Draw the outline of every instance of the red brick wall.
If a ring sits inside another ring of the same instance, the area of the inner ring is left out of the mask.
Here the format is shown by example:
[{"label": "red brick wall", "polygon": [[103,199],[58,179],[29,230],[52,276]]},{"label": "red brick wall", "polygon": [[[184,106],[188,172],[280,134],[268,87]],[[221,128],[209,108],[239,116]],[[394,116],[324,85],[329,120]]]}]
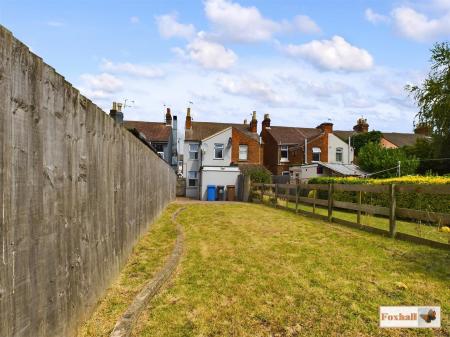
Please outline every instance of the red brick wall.
[{"label": "red brick wall", "polygon": [[[325,133],[312,141],[308,142],[307,149],[307,159],[308,163],[312,163],[312,155],[313,157],[312,148],[315,147],[319,147],[321,150],[321,161],[328,162],[328,134]],[[304,164],[304,148],[299,148],[301,149],[290,150],[289,153],[290,164],[295,165]]]},{"label": "red brick wall", "polygon": [[275,175],[279,174],[278,171],[279,146],[273,137],[267,132],[263,129],[261,133],[263,144],[263,163],[265,167]]},{"label": "red brick wall", "polygon": [[[249,137],[243,133],[232,127],[232,146],[231,161],[236,164],[240,163],[245,164],[263,164],[263,151],[262,147],[258,142],[258,141],[254,139]],[[247,161],[243,161],[239,160],[239,145],[248,145],[248,157]]]}]

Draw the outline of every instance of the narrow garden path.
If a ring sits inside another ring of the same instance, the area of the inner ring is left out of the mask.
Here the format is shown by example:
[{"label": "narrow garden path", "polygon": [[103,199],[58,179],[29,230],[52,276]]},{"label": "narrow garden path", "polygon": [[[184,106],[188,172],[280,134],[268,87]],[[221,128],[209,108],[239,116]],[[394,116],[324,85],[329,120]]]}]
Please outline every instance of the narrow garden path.
[{"label": "narrow garden path", "polygon": [[170,278],[174,273],[179,262],[183,251],[184,235],[182,227],[176,220],[178,214],[185,209],[184,207],[178,209],[172,216],[172,222],[177,226],[177,239],[171,255],[163,267],[147,284],[136,297],[132,303],[121,317],[116,324],[114,329],[109,337],[126,337],[130,336],[132,329],[134,323],[141,312],[152,298],[157,294],[161,288]]}]

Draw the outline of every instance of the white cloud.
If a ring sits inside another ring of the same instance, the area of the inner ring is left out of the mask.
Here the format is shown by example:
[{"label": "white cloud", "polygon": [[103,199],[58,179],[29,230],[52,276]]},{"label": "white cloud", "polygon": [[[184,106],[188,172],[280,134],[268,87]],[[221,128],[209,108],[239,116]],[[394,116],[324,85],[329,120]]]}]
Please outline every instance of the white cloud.
[{"label": "white cloud", "polygon": [[335,36],[330,40],[317,40],[301,45],[296,45],[290,44],[283,48],[288,55],[295,57],[299,57],[304,59],[323,69],[332,70],[360,71],[367,70],[373,67],[373,58],[368,51],[354,46],[349,43],[343,38],[339,36]]},{"label": "white cloud", "polygon": [[205,12],[206,16],[213,26],[213,33],[207,34],[216,38],[238,42],[257,42],[270,40],[275,34],[288,32],[294,30],[309,34],[314,34],[320,32],[320,28],[312,19],[305,15],[298,15],[291,22],[286,20],[276,21],[270,19],[263,16],[256,6],[244,7],[237,3],[230,0],[205,0]]},{"label": "white cloud", "polygon": [[321,30],[319,26],[309,17],[305,15],[299,15],[294,18],[294,26],[301,32],[308,34],[316,34],[321,32]]},{"label": "white cloud", "polygon": [[133,24],[137,24],[140,23],[140,18],[137,16],[133,16],[130,18],[130,22]]},{"label": "white cloud", "polygon": [[135,64],[127,62],[125,63],[114,63],[111,61],[104,59],[101,64],[100,68],[104,71],[108,71],[108,72],[125,74],[137,77],[156,78],[164,76],[164,72],[159,68],[154,67],[150,66]]},{"label": "white cloud", "polygon": [[156,17],[156,21],[160,35],[165,38],[178,37],[188,39],[192,38],[195,34],[196,31],[194,25],[190,24],[182,24],[177,21],[178,15],[175,13],[171,14],[168,14]]},{"label": "white cloud", "polygon": [[286,98],[282,97],[275,92],[269,84],[263,81],[253,78],[246,77],[240,78],[223,77],[218,80],[218,84],[221,89],[225,92],[229,94],[241,96],[245,96],[253,99],[260,100],[270,104],[289,104]]},{"label": "white cloud", "polygon": [[450,12],[449,12],[437,19],[430,19],[425,14],[421,13],[410,7],[400,7],[393,9],[392,14],[396,28],[400,34],[408,38],[419,41],[427,41],[435,39],[439,37],[450,35]]},{"label": "white cloud", "polygon": [[115,93],[119,92],[123,87],[123,83],[120,79],[110,74],[106,73],[102,73],[97,75],[89,74],[84,74],[80,76],[80,77],[83,82],[82,86],[80,87],[80,91],[84,94],[90,98],[106,98],[110,96]]},{"label": "white cloud", "polygon": [[46,22],[47,25],[51,27],[57,28],[65,26],[65,23],[61,21],[50,21]]},{"label": "white cloud", "polygon": [[367,8],[365,11],[365,16],[366,20],[374,24],[382,23],[386,23],[390,21],[389,17],[381,14],[377,13],[370,8]]},{"label": "white cloud", "polygon": [[[187,45],[185,53],[187,57],[196,62],[203,67],[209,69],[225,70],[233,66],[236,62],[238,58],[236,54],[230,49],[225,48],[224,46],[218,43],[205,40],[205,39],[199,36]],[[176,53],[180,54],[183,52],[178,48]]]}]

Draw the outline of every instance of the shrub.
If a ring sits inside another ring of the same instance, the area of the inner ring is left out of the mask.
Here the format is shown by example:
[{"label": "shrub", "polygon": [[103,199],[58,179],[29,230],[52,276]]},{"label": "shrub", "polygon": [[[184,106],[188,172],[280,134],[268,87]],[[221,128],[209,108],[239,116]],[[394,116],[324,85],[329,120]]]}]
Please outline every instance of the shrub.
[{"label": "shrub", "polygon": [[250,176],[250,178],[251,182],[256,183],[270,183],[271,174],[269,170],[267,170],[264,166],[260,165],[243,165],[240,169],[242,173],[246,176]]}]

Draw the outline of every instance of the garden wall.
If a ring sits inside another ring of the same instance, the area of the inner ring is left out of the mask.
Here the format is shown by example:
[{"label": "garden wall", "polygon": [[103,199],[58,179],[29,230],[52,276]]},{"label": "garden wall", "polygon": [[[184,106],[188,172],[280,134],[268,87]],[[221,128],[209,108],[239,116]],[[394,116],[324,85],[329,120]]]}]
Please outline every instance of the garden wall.
[{"label": "garden wall", "polygon": [[0,336],[71,336],[75,334],[78,324],[91,312],[92,306],[117,274],[137,239],[175,196],[176,177],[172,169],[147,147],[76,90],[40,58],[32,53],[8,31],[0,26],[0,206],[0,238],[1,244],[0,271]]}]

